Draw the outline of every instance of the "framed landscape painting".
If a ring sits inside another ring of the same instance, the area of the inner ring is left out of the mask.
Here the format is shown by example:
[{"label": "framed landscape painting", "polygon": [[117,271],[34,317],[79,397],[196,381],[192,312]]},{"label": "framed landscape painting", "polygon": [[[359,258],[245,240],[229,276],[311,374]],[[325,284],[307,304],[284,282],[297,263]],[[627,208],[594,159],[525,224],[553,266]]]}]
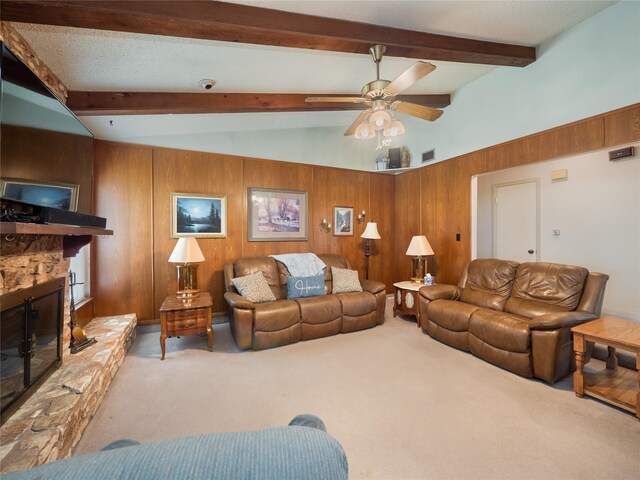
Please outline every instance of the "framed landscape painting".
[{"label": "framed landscape painting", "polygon": [[307,192],[300,191],[259,188],[249,187],[248,192],[248,241],[302,241],[307,240],[307,223],[308,199]]},{"label": "framed landscape painting", "polygon": [[204,194],[171,193],[171,238],[189,237],[202,238],[226,238],[227,231],[226,218],[226,196],[219,196]]},{"label": "framed landscape painting", "polygon": [[353,221],[353,217],[354,209],[351,207],[334,207],[334,236],[354,236]]},{"label": "framed landscape painting", "polygon": [[79,185],[54,182],[44,182],[32,180],[25,180],[5,178],[0,180],[0,190],[2,196],[16,200],[36,205],[57,208],[72,211],[77,211]]}]

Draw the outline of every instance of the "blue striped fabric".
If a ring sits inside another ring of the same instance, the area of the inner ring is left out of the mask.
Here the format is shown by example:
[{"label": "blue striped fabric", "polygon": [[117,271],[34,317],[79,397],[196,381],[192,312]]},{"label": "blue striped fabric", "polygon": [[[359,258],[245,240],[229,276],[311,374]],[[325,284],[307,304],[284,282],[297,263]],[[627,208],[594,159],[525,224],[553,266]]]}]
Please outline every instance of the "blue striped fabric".
[{"label": "blue striped fabric", "polygon": [[49,479],[64,480],[92,479],[99,480],[129,479],[134,480],[161,479],[224,479],[279,480],[324,479],[339,480],[348,478],[348,466],[345,453],[340,444],[328,434],[318,429],[301,426],[286,426],[251,432],[209,434],[168,440],[155,443],[119,448],[61,460],[20,472],[2,475],[3,480]]}]

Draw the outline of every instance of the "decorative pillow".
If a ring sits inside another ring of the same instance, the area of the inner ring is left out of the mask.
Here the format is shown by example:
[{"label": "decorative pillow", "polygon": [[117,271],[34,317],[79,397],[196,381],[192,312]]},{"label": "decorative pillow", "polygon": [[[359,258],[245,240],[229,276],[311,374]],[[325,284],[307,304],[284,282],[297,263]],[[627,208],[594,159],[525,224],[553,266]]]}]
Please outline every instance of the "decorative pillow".
[{"label": "decorative pillow", "polygon": [[260,303],[268,301],[275,301],[276,299],[267,282],[262,273],[263,272],[258,272],[245,276],[232,279],[233,284],[240,294],[242,296],[255,303]]},{"label": "decorative pillow", "polygon": [[325,295],[324,272],[315,276],[301,277],[287,276],[287,299]]},{"label": "decorative pillow", "polygon": [[333,294],[341,293],[358,292],[363,291],[358,276],[358,272],[355,270],[343,269],[335,267],[331,267],[332,274]]}]

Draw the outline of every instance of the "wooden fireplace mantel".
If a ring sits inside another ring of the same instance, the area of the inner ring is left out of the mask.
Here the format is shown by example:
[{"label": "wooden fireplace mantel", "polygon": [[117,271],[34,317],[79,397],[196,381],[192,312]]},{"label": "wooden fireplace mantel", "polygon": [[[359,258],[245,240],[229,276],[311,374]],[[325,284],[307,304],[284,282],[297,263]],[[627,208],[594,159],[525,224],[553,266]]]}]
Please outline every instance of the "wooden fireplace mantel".
[{"label": "wooden fireplace mantel", "polygon": [[0,222],[0,235],[58,235],[63,236],[63,252],[64,257],[74,257],[82,247],[90,242],[93,236],[108,236],[113,235],[113,231],[108,229],[54,224],[42,224],[11,222]]}]

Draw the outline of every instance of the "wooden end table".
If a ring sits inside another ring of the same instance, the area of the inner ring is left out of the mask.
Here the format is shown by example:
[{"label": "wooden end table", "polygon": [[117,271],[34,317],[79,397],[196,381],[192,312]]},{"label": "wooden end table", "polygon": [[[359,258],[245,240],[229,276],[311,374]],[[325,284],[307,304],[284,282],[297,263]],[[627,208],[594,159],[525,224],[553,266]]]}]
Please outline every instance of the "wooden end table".
[{"label": "wooden end table", "polygon": [[[577,368],[574,374],[574,389],[576,396],[581,398],[586,394],[634,413],[640,421],[640,323],[612,317],[604,317],[572,328]],[[590,356],[586,354],[588,343],[598,343],[606,345],[608,349],[608,356],[605,369],[594,374],[588,374],[584,372],[584,365],[589,362]],[[615,351],[616,347],[636,354],[636,371],[618,366]]]},{"label": "wooden end table", "polygon": [[212,352],[212,342],[213,338],[211,313],[212,305],[212,298],[209,292],[205,293],[201,293],[196,297],[192,299],[183,299],[174,295],[168,296],[164,301],[160,309],[161,329],[160,344],[162,352],[162,361],[165,357],[165,338],[174,336],[178,337],[207,332],[208,340],[208,350]]},{"label": "wooden end table", "polygon": [[415,316],[417,321],[417,326],[421,327],[419,308],[419,290],[424,284],[410,281],[401,281],[403,282],[394,283],[395,291],[393,314],[394,319],[395,318],[398,310],[402,313]]}]

